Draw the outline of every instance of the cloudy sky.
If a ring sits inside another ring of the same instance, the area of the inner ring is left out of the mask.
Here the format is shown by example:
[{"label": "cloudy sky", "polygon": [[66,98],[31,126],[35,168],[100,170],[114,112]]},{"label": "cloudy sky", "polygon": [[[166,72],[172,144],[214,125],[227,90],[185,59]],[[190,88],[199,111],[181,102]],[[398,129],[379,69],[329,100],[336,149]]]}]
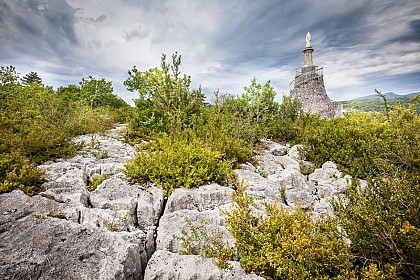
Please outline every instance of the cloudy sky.
[{"label": "cloudy sky", "polygon": [[324,69],[325,86],[331,99],[346,100],[374,93],[374,89],[402,94],[420,91],[420,0],[207,0],[0,0],[0,66],[14,65],[22,76],[31,71],[38,72],[44,83],[55,87],[76,84],[84,77],[104,78],[113,82],[115,92],[128,101],[138,97],[136,93],[127,92],[122,82],[128,77],[127,71],[135,65],[141,72],[159,65],[162,52],[170,55],[176,51],[182,55],[182,72],[191,76],[194,88],[200,84],[207,95],[218,89],[223,93],[240,94],[254,76],[261,84],[270,80],[278,95],[287,94],[296,69],[303,65],[303,54],[306,32],[311,31],[314,63]]}]

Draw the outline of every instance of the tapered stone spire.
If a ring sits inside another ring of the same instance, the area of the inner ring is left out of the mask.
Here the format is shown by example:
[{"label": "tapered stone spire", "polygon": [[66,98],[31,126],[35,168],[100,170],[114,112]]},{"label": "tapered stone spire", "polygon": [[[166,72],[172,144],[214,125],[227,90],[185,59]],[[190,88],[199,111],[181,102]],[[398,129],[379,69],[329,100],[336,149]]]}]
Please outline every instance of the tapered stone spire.
[{"label": "tapered stone spire", "polygon": [[304,67],[308,67],[313,66],[312,52],[314,51],[314,50],[311,45],[311,35],[308,30],[308,32],[306,36],[306,44],[305,48],[303,52],[304,52]]}]

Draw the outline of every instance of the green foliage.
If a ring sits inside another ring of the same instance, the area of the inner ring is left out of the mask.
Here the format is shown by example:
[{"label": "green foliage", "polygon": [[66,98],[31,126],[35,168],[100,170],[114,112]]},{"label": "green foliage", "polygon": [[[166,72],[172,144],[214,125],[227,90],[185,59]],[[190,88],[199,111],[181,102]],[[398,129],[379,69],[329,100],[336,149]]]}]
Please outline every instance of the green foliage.
[{"label": "green foliage", "polygon": [[91,184],[86,187],[88,191],[92,192],[92,191],[96,190],[97,187],[104,181],[110,178],[110,175],[108,174],[101,174],[103,175],[98,175],[91,178]]},{"label": "green foliage", "polygon": [[[342,101],[343,107],[345,111],[357,110],[367,112],[385,112],[385,107],[383,99],[368,99],[366,100],[354,100]],[[411,104],[411,99],[407,97],[399,97],[397,98],[387,99],[388,105],[389,107],[396,106],[400,106],[404,108],[408,108]],[[417,114],[420,114],[420,105],[417,105],[415,109]]]},{"label": "green foliage", "polygon": [[72,141],[73,137],[81,134],[98,132],[111,127],[113,121],[104,115],[99,109],[93,109],[85,105],[79,100],[62,99],[60,94],[56,94],[50,87],[34,82],[24,86],[18,83],[19,77],[14,67],[1,67],[0,74],[2,80],[0,84],[0,136],[0,159],[2,163],[0,167],[0,192],[5,192],[20,189],[31,195],[38,193],[41,189],[41,185],[43,181],[43,172],[35,168],[36,164],[51,158],[71,156],[75,154],[78,148]]},{"label": "green foliage", "polygon": [[378,265],[382,270],[391,265],[396,268],[396,272],[404,279],[416,279],[420,273],[420,197],[419,178],[407,178],[408,175],[401,175],[397,178],[385,175],[370,181],[366,188],[362,189],[355,181],[346,193],[346,199],[335,200],[332,205],[340,223],[346,232],[347,238],[351,240],[351,250],[359,265],[369,263]]},{"label": "green foliage", "polygon": [[252,271],[268,278],[281,279],[340,279],[349,279],[353,268],[349,251],[341,236],[335,220],[329,217],[323,220],[313,221],[309,215],[299,208],[291,213],[281,207],[276,203],[266,205],[265,215],[255,216],[253,213],[254,199],[245,193],[245,187],[239,186],[233,197],[233,207],[225,213],[227,226],[235,240],[241,266],[248,271]]},{"label": "green foliage", "polygon": [[139,98],[135,100],[135,109],[130,122],[129,137],[134,138],[140,138],[161,132],[169,132],[172,125],[176,125],[179,121],[182,128],[190,126],[193,115],[200,115],[203,106],[202,102],[204,97],[200,89],[196,90],[190,90],[191,80],[189,76],[181,75],[179,68],[181,63],[181,57],[176,53],[172,55],[172,62],[166,62],[166,57],[163,53],[161,61],[161,69],[153,68],[141,73],[134,65],[133,69],[128,71],[129,77],[124,83],[130,91],[139,91]]},{"label": "green foliage", "polygon": [[346,192],[346,199],[333,202],[335,212],[351,243],[351,251],[358,265],[375,264],[384,277],[393,271],[399,276],[405,279],[416,279],[415,275],[419,275],[419,226],[419,212],[420,194],[419,190],[420,158],[420,118],[415,111],[418,100],[413,98],[412,104],[407,108],[387,105],[385,113],[376,113],[351,112],[343,118],[330,120],[324,120],[314,117],[307,118],[300,137],[306,147],[305,152],[307,158],[316,164],[320,164],[331,159],[348,173],[356,177],[368,179],[368,185],[364,190],[354,185]]},{"label": "green foliage", "polygon": [[0,69],[0,87],[2,87],[4,89],[5,86],[10,85],[15,85],[19,84],[19,72],[18,74],[14,66],[5,66],[7,67],[1,66]]},{"label": "green foliage", "polygon": [[29,85],[33,83],[42,84],[42,80],[36,72],[31,71],[31,72],[25,75],[21,80],[23,85]]},{"label": "green foliage", "polygon": [[189,255],[200,255],[212,258],[217,266],[222,269],[227,269],[232,268],[228,261],[232,260],[234,253],[233,249],[229,245],[228,243],[223,240],[223,235],[221,232],[207,226],[206,220],[201,220],[199,224],[195,224],[186,218],[185,221],[186,225],[186,229],[182,229],[182,236],[174,236],[174,238],[180,240],[184,249],[179,253]]},{"label": "green foliage", "polygon": [[250,86],[244,88],[244,93],[239,97],[230,96],[226,100],[224,104],[228,112],[235,117],[235,130],[241,133],[237,136],[249,143],[253,143],[263,137],[267,138],[269,136],[270,128],[276,120],[276,114],[278,111],[278,104],[274,100],[276,93],[268,80],[264,85],[257,83],[256,78],[252,78]]},{"label": "green foliage", "polygon": [[312,117],[308,119],[301,135],[301,141],[306,147],[306,158],[318,165],[328,160],[332,160],[348,171],[352,175],[363,178],[376,175],[389,168],[404,169],[413,172],[420,170],[420,132],[420,118],[415,112],[413,108],[406,109],[395,107],[389,111],[389,118],[381,114],[376,114],[357,112],[350,113],[344,118],[334,119],[330,121]]},{"label": "green foliage", "polygon": [[20,190],[24,191],[27,195],[33,195],[39,193],[41,190],[41,186],[44,181],[43,172],[30,164],[29,160],[17,151],[13,151],[9,153],[5,152],[0,154],[0,193],[7,192],[14,190]]},{"label": "green foliage", "polygon": [[203,114],[199,117],[194,118],[193,127],[194,137],[201,139],[210,147],[214,150],[218,151],[225,155],[226,158],[234,162],[242,162],[248,160],[252,153],[252,145],[240,137],[241,132],[237,130],[234,117],[230,114],[226,112],[225,107],[217,91],[215,94],[215,101],[213,105],[205,107]]},{"label": "green foliage", "polygon": [[66,103],[70,105],[75,103],[81,106],[87,106],[99,116],[106,116],[110,121],[118,123],[126,122],[128,117],[132,113],[132,108],[123,100],[115,94],[113,92],[112,83],[104,80],[106,79],[97,80],[90,76],[88,79],[84,79],[79,83],[80,87],[76,85],[69,85],[65,87],[59,87],[56,92],[57,96]]},{"label": "green foliage", "polygon": [[305,125],[306,120],[310,116],[303,114],[302,105],[297,99],[292,99],[284,95],[282,103],[281,103],[273,121],[269,128],[269,136],[273,139],[284,141],[292,141],[296,139],[300,134],[302,129]]},{"label": "green foliage", "polygon": [[223,159],[223,154],[210,148],[201,140],[195,138],[191,140],[183,139],[172,139],[166,136],[162,136],[147,144],[142,145],[135,155],[134,159],[125,165],[124,173],[129,177],[135,180],[148,180],[163,188],[165,197],[169,197],[174,188],[181,186],[188,188],[199,186],[207,182],[216,182],[222,184],[231,176],[232,170],[232,165],[230,161]]},{"label": "green foliage", "polygon": [[118,108],[126,106],[126,102],[116,95],[113,92],[112,82],[108,82],[103,78],[99,80],[90,76],[86,79],[82,78],[82,81],[78,84],[80,84],[80,93],[81,99],[85,101],[91,108],[105,107]]}]

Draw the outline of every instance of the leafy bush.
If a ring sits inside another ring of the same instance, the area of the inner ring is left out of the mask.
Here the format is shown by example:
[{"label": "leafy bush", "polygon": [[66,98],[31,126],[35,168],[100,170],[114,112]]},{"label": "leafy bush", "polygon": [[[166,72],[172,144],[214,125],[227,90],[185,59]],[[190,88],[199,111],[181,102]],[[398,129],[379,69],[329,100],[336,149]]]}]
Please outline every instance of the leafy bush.
[{"label": "leafy bush", "polygon": [[147,144],[142,145],[133,159],[125,165],[124,173],[129,177],[135,180],[148,180],[163,188],[165,197],[169,197],[174,188],[181,186],[188,188],[192,187],[196,187],[210,181],[223,184],[231,175],[232,169],[232,165],[230,161],[223,159],[223,154],[210,148],[202,141],[195,138],[189,141],[185,139],[172,139],[166,136],[162,136]]},{"label": "leafy bush", "polygon": [[351,257],[338,229],[336,221],[330,217],[323,220],[313,221],[310,216],[301,209],[297,208],[294,212],[290,213],[277,204],[266,204],[265,215],[257,216],[253,215],[252,207],[255,206],[253,198],[247,195],[243,186],[239,186],[233,197],[233,207],[225,213],[228,229],[235,238],[241,266],[248,271],[253,271],[263,276],[278,279],[331,279],[341,277],[346,280],[352,270]]},{"label": "leafy bush", "polygon": [[225,111],[224,104],[219,99],[218,93],[216,93],[216,100],[214,104],[210,106],[206,106],[201,117],[196,117],[193,122],[192,130],[196,137],[203,140],[206,144],[214,150],[219,151],[224,154],[226,158],[234,162],[243,162],[249,159],[252,154],[252,144],[239,137],[240,132],[236,130],[234,117]]},{"label": "leafy bush", "polygon": [[97,187],[104,181],[110,178],[110,175],[108,174],[101,174],[103,175],[98,175],[91,178],[91,184],[86,187],[88,191],[92,192],[92,191],[96,190]]},{"label": "leafy bush", "polygon": [[41,186],[44,181],[44,177],[43,176],[44,172],[31,165],[28,159],[22,155],[17,151],[13,151],[10,153],[4,153],[0,154],[0,193],[7,192],[14,190],[20,190],[24,191],[27,195],[33,195],[39,193],[41,190]]},{"label": "leafy bush", "polygon": [[302,131],[301,138],[306,146],[306,157],[317,164],[330,160],[334,161],[348,173],[354,176],[368,179],[368,185],[364,190],[357,186],[353,186],[346,192],[346,198],[333,203],[335,212],[351,243],[351,250],[357,265],[375,264],[380,271],[385,272],[393,270],[401,277],[405,279],[414,279],[419,275],[420,233],[419,214],[420,192],[419,188],[420,180],[420,117],[415,112],[416,100],[414,99],[411,106],[407,109],[400,107],[386,106],[386,113],[371,113],[353,112],[340,119],[324,120],[314,117],[310,117]]},{"label": "leafy bush", "polygon": [[363,189],[355,183],[346,191],[346,198],[333,201],[333,207],[340,224],[344,229],[347,237],[351,242],[351,250],[358,265],[362,265],[368,263],[377,264],[379,268],[384,269],[390,265],[394,266],[399,275],[405,279],[416,279],[420,274],[420,190],[419,185],[420,179],[409,179],[404,176],[397,178],[385,175],[369,181],[368,186]]},{"label": "leafy bush", "polygon": [[92,108],[86,105],[81,100],[61,98],[64,95],[56,94],[50,87],[37,83],[33,83],[23,86],[19,83],[19,75],[13,67],[0,67],[0,136],[0,159],[3,163],[0,167],[0,192],[11,191],[15,189],[20,189],[31,195],[41,191],[41,185],[43,181],[42,172],[36,169],[36,164],[52,158],[70,156],[76,154],[78,147],[72,141],[73,137],[81,134],[98,132],[112,127],[112,119],[106,116],[103,111],[98,111],[102,108]]},{"label": "leafy bush", "polygon": [[261,138],[265,138],[269,137],[270,129],[276,120],[276,115],[278,111],[278,104],[274,100],[276,93],[268,80],[264,85],[257,83],[256,78],[252,78],[250,86],[244,88],[244,92],[240,97],[230,96],[226,98],[224,106],[225,106],[228,113],[232,114],[235,118],[235,126],[234,128],[239,137],[249,143],[253,143],[257,141]]},{"label": "leafy bush", "polygon": [[412,172],[420,170],[420,127],[420,118],[412,108],[406,109],[398,107],[390,110],[388,119],[385,115],[357,112],[352,112],[345,117],[328,121],[313,117],[309,118],[304,128],[300,139],[306,147],[306,157],[311,161],[319,165],[328,160],[334,161],[352,175],[363,178],[377,175],[388,168],[406,169]]}]

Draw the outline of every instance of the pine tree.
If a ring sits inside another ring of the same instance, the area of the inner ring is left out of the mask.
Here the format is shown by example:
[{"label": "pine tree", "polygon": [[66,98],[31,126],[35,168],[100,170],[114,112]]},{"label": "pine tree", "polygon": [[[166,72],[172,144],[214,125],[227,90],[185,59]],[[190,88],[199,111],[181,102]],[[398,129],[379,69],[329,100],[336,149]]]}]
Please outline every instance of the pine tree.
[{"label": "pine tree", "polygon": [[38,73],[31,71],[31,72],[25,75],[21,80],[24,85],[29,85],[33,83],[37,83],[40,84],[42,83],[42,79],[39,77]]}]

